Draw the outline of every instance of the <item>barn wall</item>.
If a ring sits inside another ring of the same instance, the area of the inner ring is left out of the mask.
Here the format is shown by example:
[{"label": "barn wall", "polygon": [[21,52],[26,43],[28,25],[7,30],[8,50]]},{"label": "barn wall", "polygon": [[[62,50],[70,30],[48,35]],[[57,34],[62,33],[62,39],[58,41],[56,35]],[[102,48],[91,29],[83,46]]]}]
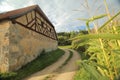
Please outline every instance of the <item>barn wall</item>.
[{"label": "barn wall", "polygon": [[43,35],[39,34],[35,32],[25,28],[17,24],[11,24],[10,31],[10,55],[9,59],[10,63],[9,61],[10,70],[18,69],[23,65],[24,65],[29,62],[36,58],[43,50],[48,51],[54,50],[57,49],[57,41],[49,38]]},{"label": "barn wall", "polygon": [[[0,72],[3,72],[12,71],[16,70],[20,68],[24,65],[36,58],[43,50],[47,51],[45,52],[57,49],[57,41],[45,36],[41,34],[39,34],[24,27],[18,24],[14,24],[10,21],[4,21],[6,22],[1,22],[0,25]],[[24,16],[21,17],[16,20],[22,23],[27,24],[26,19],[26,17]],[[32,17],[29,17],[29,21],[31,18]],[[30,16],[29,13],[28,16]]]},{"label": "barn wall", "polygon": [[17,24],[11,24],[10,31],[10,55],[9,53],[10,57],[9,55],[10,70],[18,69],[23,65],[24,65],[29,62],[36,58],[43,50],[48,51],[49,51],[57,49],[57,41],[49,38],[47,37],[32,31],[21,26]]},{"label": "barn wall", "polygon": [[8,21],[2,21],[4,22],[0,22],[0,72],[4,72],[8,71],[9,67],[8,59],[9,53],[9,35],[8,37],[9,33],[9,26],[10,28],[9,23]]}]

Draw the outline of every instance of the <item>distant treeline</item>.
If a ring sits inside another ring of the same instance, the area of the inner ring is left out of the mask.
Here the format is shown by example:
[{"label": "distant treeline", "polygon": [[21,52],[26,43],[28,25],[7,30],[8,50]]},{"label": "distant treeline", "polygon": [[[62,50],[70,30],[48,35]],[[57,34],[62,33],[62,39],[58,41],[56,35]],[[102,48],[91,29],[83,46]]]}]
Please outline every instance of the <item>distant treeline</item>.
[{"label": "distant treeline", "polygon": [[78,31],[74,31],[70,32],[61,32],[57,33],[58,37],[58,45],[60,46],[71,45],[72,43],[73,42],[69,40],[69,39],[82,34],[88,34],[88,31],[82,30]]}]

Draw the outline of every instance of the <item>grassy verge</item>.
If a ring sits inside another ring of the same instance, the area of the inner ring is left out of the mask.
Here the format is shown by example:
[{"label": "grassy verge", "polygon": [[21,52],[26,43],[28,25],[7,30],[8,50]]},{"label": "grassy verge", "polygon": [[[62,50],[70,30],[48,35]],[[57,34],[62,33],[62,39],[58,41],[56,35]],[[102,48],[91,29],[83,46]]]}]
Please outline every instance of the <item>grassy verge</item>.
[{"label": "grassy verge", "polygon": [[59,68],[61,68],[68,63],[68,61],[72,58],[73,54],[72,50],[71,52],[70,50],[69,53],[70,51],[69,56],[65,61]]},{"label": "grassy verge", "polygon": [[50,52],[49,52],[42,54],[36,58],[36,59],[24,66],[15,73],[17,73],[16,77],[15,77],[11,79],[7,79],[9,78],[5,79],[1,79],[4,80],[20,80],[32,74],[41,70],[50,65],[59,59],[64,53],[64,51],[60,49],[57,49],[57,50]]},{"label": "grassy verge", "polygon": [[[65,61],[57,70],[57,71],[68,63],[68,61],[72,58],[73,54],[73,52],[72,51],[68,51],[70,52],[68,57]],[[45,77],[44,80],[50,80],[50,78],[54,77],[54,75],[49,75]]]},{"label": "grassy verge", "polygon": [[73,47],[71,45],[67,45],[65,46],[59,46],[59,48],[64,49],[71,49]]},{"label": "grassy verge", "polygon": [[77,72],[74,77],[74,80],[92,80],[89,73],[84,70],[84,68],[82,68],[78,71]]},{"label": "grassy verge", "polygon": [[80,55],[82,60],[89,59],[90,56],[86,54],[84,53],[86,52],[79,51],[77,50]]},{"label": "grassy verge", "polygon": [[[84,68],[80,68],[76,73],[74,77],[74,80],[91,80],[90,74],[87,72],[86,72]],[[86,60],[90,57],[89,56],[85,54],[86,53],[78,50],[77,50],[81,57],[81,60]]]}]

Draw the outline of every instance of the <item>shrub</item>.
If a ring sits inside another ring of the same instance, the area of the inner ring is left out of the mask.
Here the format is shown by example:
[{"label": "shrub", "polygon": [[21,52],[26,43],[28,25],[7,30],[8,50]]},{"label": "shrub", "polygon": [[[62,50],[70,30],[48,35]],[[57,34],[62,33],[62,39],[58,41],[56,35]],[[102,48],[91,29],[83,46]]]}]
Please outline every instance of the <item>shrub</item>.
[{"label": "shrub", "polygon": [[0,80],[12,80],[10,79],[16,78],[14,77],[18,74],[14,72],[10,72],[8,73],[0,73]]}]

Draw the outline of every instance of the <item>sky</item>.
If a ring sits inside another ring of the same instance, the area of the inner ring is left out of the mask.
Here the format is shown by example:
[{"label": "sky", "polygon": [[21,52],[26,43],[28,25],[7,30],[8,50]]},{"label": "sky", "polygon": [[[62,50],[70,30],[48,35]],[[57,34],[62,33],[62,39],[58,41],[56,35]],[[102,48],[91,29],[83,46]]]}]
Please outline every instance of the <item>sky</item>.
[{"label": "sky", "polygon": [[[79,18],[90,18],[90,17],[102,14],[105,14],[105,8],[103,0],[0,0],[0,13],[16,9],[32,5],[36,4],[39,5],[39,6],[43,11],[55,27],[56,31],[59,32],[64,32],[77,31],[82,29],[83,30],[87,29],[86,28],[85,26],[86,26],[84,21],[76,20]],[[112,13],[110,14],[118,13],[116,12],[120,11],[120,3],[118,1],[120,0],[107,0],[108,5],[109,7],[109,11]],[[100,24],[102,24],[101,21],[102,21],[101,19]],[[91,23],[90,26],[93,26]]]}]

